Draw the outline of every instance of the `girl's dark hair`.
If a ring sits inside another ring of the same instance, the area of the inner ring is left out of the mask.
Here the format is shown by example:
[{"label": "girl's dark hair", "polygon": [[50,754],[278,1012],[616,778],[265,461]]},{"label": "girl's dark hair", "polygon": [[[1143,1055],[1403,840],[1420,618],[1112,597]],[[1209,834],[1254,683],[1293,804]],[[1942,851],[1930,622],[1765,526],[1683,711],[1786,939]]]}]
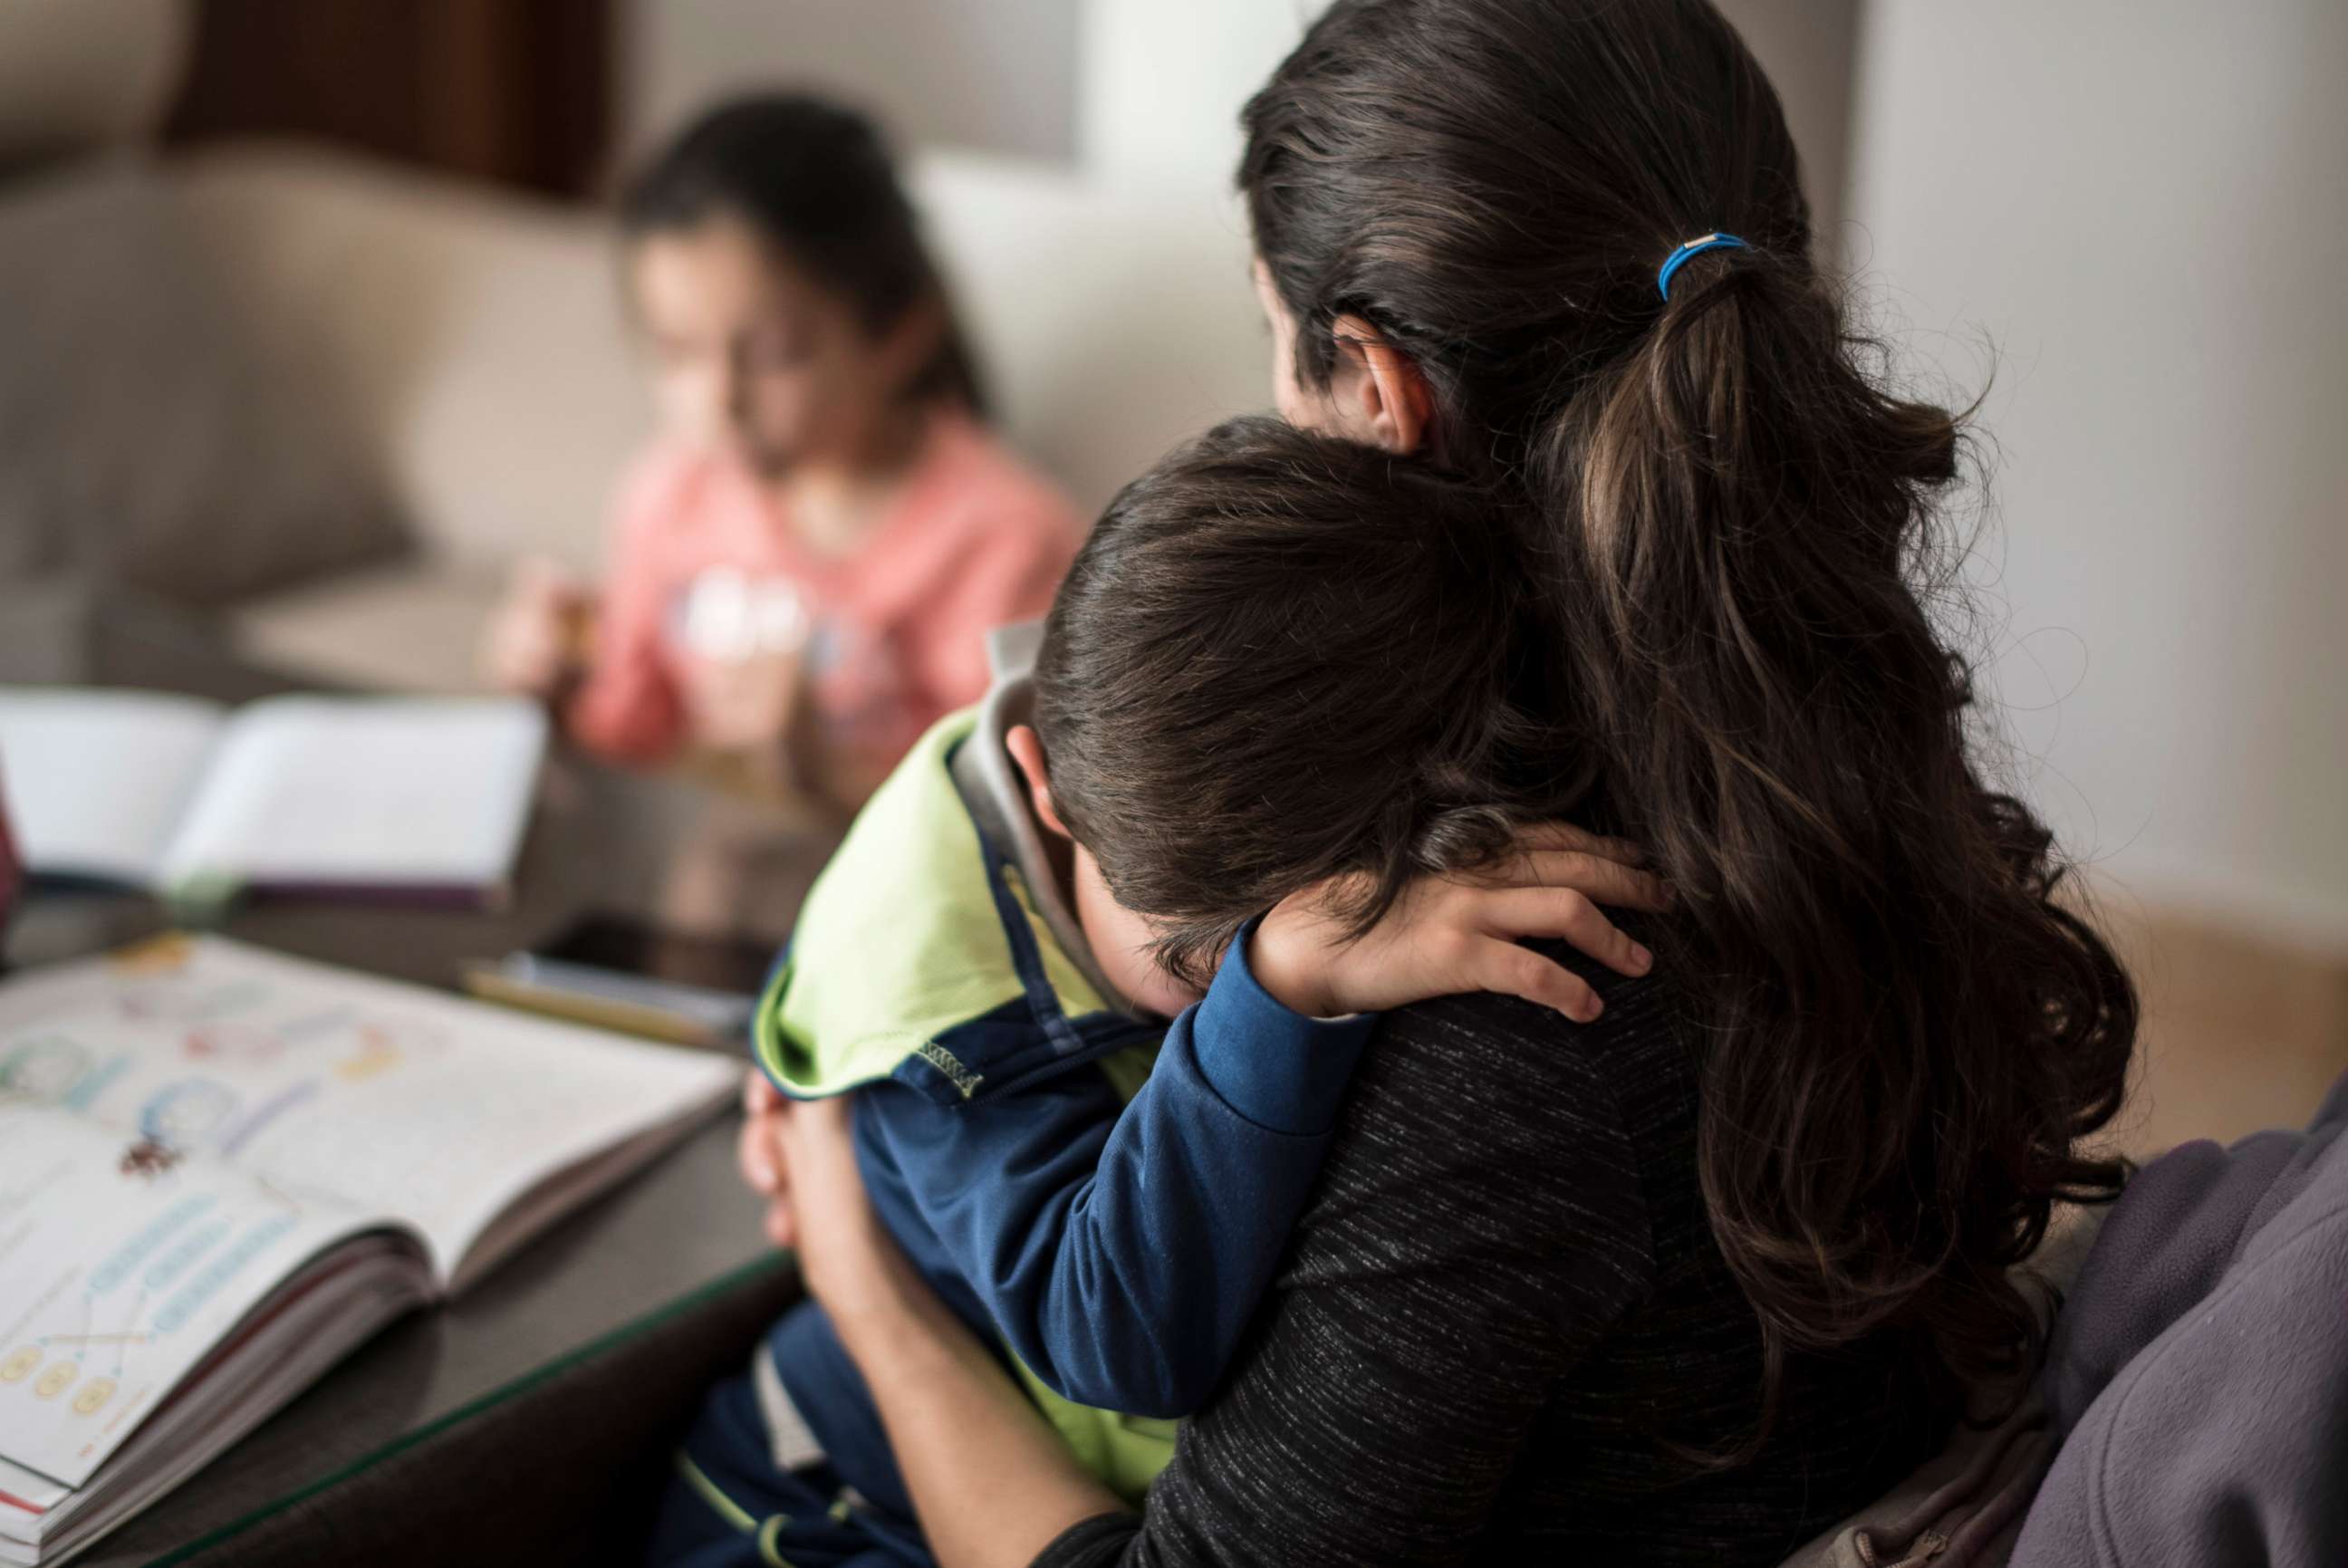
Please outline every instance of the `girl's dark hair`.
[{"label": "girl's dark hair", "polygon": [[916,400],[953,400],[983,418],[987,407],[977,367],[881,133],[864,115],[818,96],[768,92],[718,104],[685,129],[627,183],[619,204],[619,223],[627,238],[687,230],[722,214],[745,222],[821,286],[849,304],[867,333],[883,333],[911,309],[934,303],[942,318],[938,350],[906,389]]},{"label": "girl's dark hair", "polygon": [[1056,807],[1120,903],[1159,923],[1159,960],[1172,975],[1201,984],[1238,926],[1291,893],[1336,873],[1356,873],[1357,892],[1342,912],[1366,931],[1416,872],[1469,868],[1507,851],[1514,826],[1555,816],[1574,803],[1581,784],[1550,748],[1557,732],[1519,703],[1529,599],[1500,510],[1468,482],[1356,444],[1308,434],[1268,417],[1231,420],[1171,454],[1113,500],[1078,554],[1054,602],[1035,672],[1035,714]]},{"label": "girl's dark hair", "polygon": [[[1335,318],[1356,313],[1409,353],[1434,389],[1437,459],[1514,494],[1529,516],[1571,721],[1602,755],[1602,825],[1643,841],[1682,907],[1673,962],[1706,1020],[1698,1163],[1715,1238],[1760,1317],[1766,1350],[1766,1431],[1787,1350],[1833,1347],[1880,1330],[1915,1336],[1940,1391],[2027,1363],[2043,1330],[2007,1270],[2036,1248],[2056,1202],[2115,1196],[2125,1164],[2082,1148],[2120,1106],[2138,1016],[2132,984],[2106,944],[2069,907],[2049,833],[2023,804],[1985,786],[1967,750],[1968,666],[1939,636],[1923,601],[1948,587],[1933,504],[1960,471],[1961,418],[1897,394],[1816,267],[1795,150],[1772,88],[1730,25],[1703,0],[1338,0],[1246,108],[1241,185],[1276,292],[1299,321],[1298,371],[1310,386],[1329,382]],[[1751,242],[1694,256],[1659,299],[1656,269],[1679,243],[1716,230]]]}]

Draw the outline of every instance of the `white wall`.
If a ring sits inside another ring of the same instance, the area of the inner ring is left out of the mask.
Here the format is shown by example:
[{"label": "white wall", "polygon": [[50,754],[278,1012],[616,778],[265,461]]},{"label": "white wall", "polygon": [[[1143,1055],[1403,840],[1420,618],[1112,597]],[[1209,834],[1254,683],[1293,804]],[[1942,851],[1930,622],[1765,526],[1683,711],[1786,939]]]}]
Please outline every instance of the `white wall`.
[{"label": "white wall", "polygon": [[2335,0],[1874,0],[1864,36],[1850,206],[1859,262],[1911,355],[1969,387],[1980,380],[1979,334],[1995,343],[1996,381],[1984,418],[2000,448],[1997,526],[1985,574],[2002,618],[1997,672],[2033,792],[2072,844],[2147,900],[2238,917],[2328,946],[2348,944],[2348,101],[2336,78],[2348,52],[2348,8]]},{"label": "white wall", "polygon": [[[1241,151],[1239,109],[1329,3],[1325,0],[1090,0],[1081,7],[1076,145],[1086,170],[1112,181],[1150,181],[1228,188]],[[1831,248],[1840,216],[1859,0],[1719,0],[1776,87],[1799,150],[1822,242]]]},{"label": "white wall", "polygon": [[[907,145],[956,147],[1080,164],[1104,182],[1227,188],[1241,151],[1238,110],[1329,0],[624,0],[621,145],[636,153],[718,92],[748,83],[810,80],[852,94],[881,113]],[[1721,0],[1777,85],[1807,165],[1822,232],[1832,232],[1842,190],[1857,0]]]},{"label": "white wall", "polygon": [[1080,24],[1077,122],[1079,154],[1087,172],[1110,182],[1184,184],[1220,191],[1229,190],[1241,152],[1239,109],[1298,41],[1328,0],[1086,0]]},{"label": "white wall", "polygon": [[634,156],[716,95],[732,88],[778,83],[820,87],[847,96],[881,116],[902,146],[954,146],[1065,162],[1074,157],[1077,0],[624,0],[620,146]]},{"label": "white wall", "polygon": [[1831,256],[1841,248],[1842,205],[1848,176],[1849,139],[1859,0],[1715,0],[1773,81],[1801,159],[1804,188],[1811,204],[1817,251]]},{"label": "white wall", "polygon": [[814,82],[852,94],[884,116],[905,144],[969,149],[1082,165],[1107,181],[1228,185],[1240,151],[1237,110],[1328,0],[623,0],[623,145],[642,149],[720,91],[751,82]]}]

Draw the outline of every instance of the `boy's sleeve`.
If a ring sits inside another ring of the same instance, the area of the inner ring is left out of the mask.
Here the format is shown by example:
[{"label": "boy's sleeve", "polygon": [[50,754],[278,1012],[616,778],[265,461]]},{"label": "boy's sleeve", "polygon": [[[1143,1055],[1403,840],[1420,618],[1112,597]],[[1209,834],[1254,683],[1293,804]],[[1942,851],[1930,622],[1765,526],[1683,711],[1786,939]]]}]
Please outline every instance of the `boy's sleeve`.
[{"label": "boy's sleeve", "polygon": [[1104,1073],[1080,1068],[993,1099],[949,1108],[892,1085],[865,1090],[860,1119],[901,1175],[910,1197],[1017,1357],[1048,1386],[1076,1402],[1138,1415],[1178,1417],[1195,1409],[1217,1383],[1272,1274],[1323,1159],[1340,1105],[1376,1017],[1308,1019],[1271,998],[1253,979],[1244,954],[1250,930],[1235,942],[1207,997],[1175,1019],[1141,1093],[1121,1108]]}]

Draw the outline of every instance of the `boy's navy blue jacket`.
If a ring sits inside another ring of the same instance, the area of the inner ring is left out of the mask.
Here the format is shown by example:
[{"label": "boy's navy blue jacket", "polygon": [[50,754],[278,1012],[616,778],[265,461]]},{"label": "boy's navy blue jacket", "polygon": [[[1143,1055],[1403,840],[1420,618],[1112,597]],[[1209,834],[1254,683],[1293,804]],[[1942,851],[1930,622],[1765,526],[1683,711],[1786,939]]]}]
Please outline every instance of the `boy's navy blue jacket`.
[{"label": "boy's navy blue jacket", "polygon": [[[1015,682],[981,710],[943,720],[876,796],[810,896],[790,956],[760,1010],[758,1058],[780,1088],[800,1098],[859,1089],[855,1125],[862,1171],[878,1214],[941,1295],[983,1337],[1003,1346],[1083,1465],[1127,1496],[1138,1497],[1170,1452],[1171,1430],[1157,1420],[1190,1412],[1216,1385],[1271,1277],[1325,1152],[1344,1093],[1375,1019],[1309,1020],[1268,996],[1248,971],[1242,935],[1203,1000],[1162,1027],[1121,1008],[1083,947],[1046,848],[1019,795],[998,737],[1022,691]],[[842,1476],[874,1500],[897,1504],[902,1490],[860,1379],[819,1315],[807,1311],[780,1326],[772,1344],[782,1385]]]}]

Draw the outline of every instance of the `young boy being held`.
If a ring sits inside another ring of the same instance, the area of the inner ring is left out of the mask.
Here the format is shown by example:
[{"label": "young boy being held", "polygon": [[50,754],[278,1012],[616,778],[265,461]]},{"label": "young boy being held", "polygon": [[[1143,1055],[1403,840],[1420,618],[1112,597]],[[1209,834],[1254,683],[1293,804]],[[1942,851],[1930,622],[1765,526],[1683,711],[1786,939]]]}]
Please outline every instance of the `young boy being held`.
[{"label": "young boy being held", "polygon": [[[813,892],[758,1026],[759,1061],[783,1092],[804,1099],[855,1090],[859,1161],[878,1217],[953,1311],[1005,1356],[1085,1467],[1136,1497],[1170,1453],[1170,1418],[1196,1408],[1228,1364],[1315,1175],[1375,1010],[1460,989],[1507,990],[1587,1019],[1599,1003],[1587,983],[1518,939],[1559,936],[1627,974],[1651,962],[1583,893],[1656,908],[1653,884],[1555,820],[1587,782],[1515,700],[1535,643],[1506,518],[1458,481],[1268,419],[1234,420],[1172,455],[1113,501],[1068,574],[1028,674],[1008,645],[987,701],[934,728],[876,796]],[[756,1563],[763,1538],[797,1562],[856,1554],[928,1562],[876,1412],[819,1308],[803,1303],[777,1325],[745,1377],[717,1390],[679,1458],[685,1480],[663,1517],[661,1561]]]}]

